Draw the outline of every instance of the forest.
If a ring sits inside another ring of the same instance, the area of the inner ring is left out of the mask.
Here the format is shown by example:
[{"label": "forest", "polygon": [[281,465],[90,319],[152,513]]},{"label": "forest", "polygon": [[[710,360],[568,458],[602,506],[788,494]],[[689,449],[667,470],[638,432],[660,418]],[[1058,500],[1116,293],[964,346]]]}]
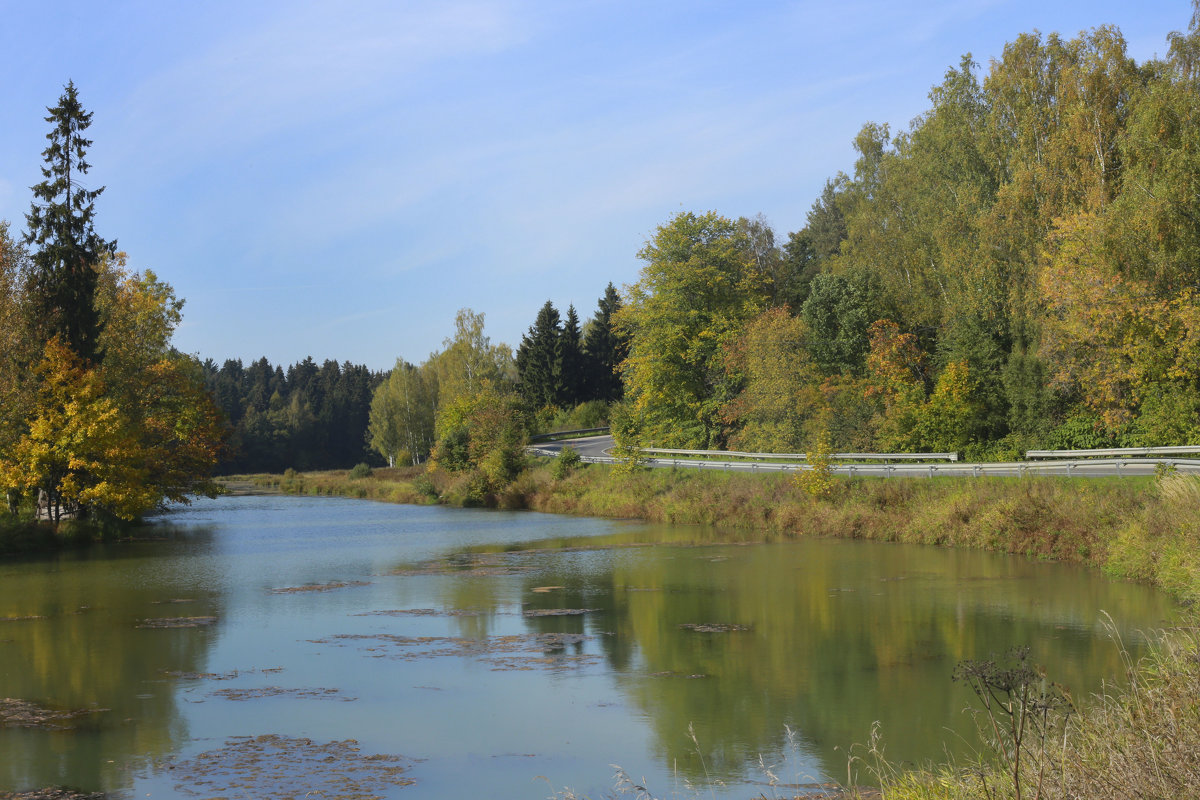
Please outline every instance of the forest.
[{"label": "forest", "polygon": [[[610,402],[615,436],[631,445],[802,452],[823,446],[836,451],[956,451],[978,460],[1017,459],[1026,449],[1200,444],[1200,204],[1200,10],[1185,33],[1170,33],[1166,57],[1137,65],[1117,28],[1101,27],[1070,39],[1036,33],[1019,35],[984,71],[967,54],[929,93],[929,106],[903,132],[867,122],[856,137],[854,171],[830,176],[801,229],[778,237],[763,216],[732,218],[714,212],[680,212],[659,226],[640,252],[641,272],[618,296],[612,289],[586,327],[608,360],[580,370],[578,322],[572,306],[564,323],[548,301],[508,365],[507,356],[490,361],[484,391],[492,418],[473,441],[469,398],[424,414],[423,429],[403,422],[407,445],[383,445],[377,430],[372,440],[381,452],[443,455],[465,449],[477,457],[448,459],[457,469],[479,464],[496,439],[496,417],[504,403],[534,431],[565,420],[580,399]],[[379,390],[406,402],[376,398],[372,424],[407,418],[422,402],[427,367],[397,371]],[[621,378],[610,389],[579,392],[578,386],[596,386],[597,376]],[[470,348],[460,327],[453,346]]]},{"label": "forest", "polygon": [[247,472],[281,472],[288,468],[304,470],[343,468],[362,462],[383,463],[372,453],[364,436],[373,392],[385,376],[364,366],[327,360],[318,366],[311,357],[287,367],[274,366],[264,357],[247,365],[236,359],[227,360],[219,368],[210,358],[202,364],[204,381],[227,425],[227,446],[217,468],[220,474]]},{"label": "forest", "polygon": [[1186,444],[1200,442],[1200,309],[1195,301],[1200,269],[1200,114],[1200,15],[1185,34],[1171,34],[1167,58],[1138,65],[1129,58],[1120,31],[1105,26],[1071,39],[1027,33],[1009,44],[983,75],[968,55],[930,91],[930,106],[902,133],[868,122],[857,136],[854,173],[833,175],[808,215],[807,225],[780,244],[764,221],[682,212],[661,226],[640,254],[645,264],[616,321],[632,345],[622,371],[632,413],[646,439],[660,445],[803,451],[824,439],[835,450],[962,451],[975,458],[1014,457],[1027,448]]}]

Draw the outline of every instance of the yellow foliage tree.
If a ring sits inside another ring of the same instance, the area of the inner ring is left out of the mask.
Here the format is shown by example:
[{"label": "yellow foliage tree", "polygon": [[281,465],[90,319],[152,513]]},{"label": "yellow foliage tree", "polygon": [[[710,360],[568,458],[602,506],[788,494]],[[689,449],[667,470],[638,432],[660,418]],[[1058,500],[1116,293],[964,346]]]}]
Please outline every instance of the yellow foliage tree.
[{"label": "yellow foliage tree", "polygon": [[110,394],[127,417],[146,456],[145,484],[162,499],[185,503],[189,495],[201,493],[211,494],[215,488],[209,477],[223,446],[224,431],[220,415],[205,387],[197,360],[174,351],[169,341],[181,318],[182,301],[176,298],[171,287],[161,281],[149,270],[139,273],[126,270],[124,253],[120,253],[102,264],[96,303],[106,324],[100,340],[105,357],[99,370]]},{"label": "yellow foliage tree", "polygon": [[1039,280],[1044,307],[1042,354],[1051,369],[1051,386],[1066,396],[1077,396],[1109,429],[1116,430],[1132,422],[1146,402],[1161,395],[1188,391],[1200,384],[1200,313],[1193,288],[1157,290],[1153,283],[1122,274],[1112,262],[1104,245],[1105,220],[1093,214],[1080,214],[1058,222],[1048,245]]},{"label": "yellow foliage tree", "polygon": [[737,397],[721,408],[722,418],[734,431],[728,438],[733,449],[769,452],[795,452],[805,444],[804,428],[806,423],[822,406],[818,389],[820,374],[809,356],[805,340],[807,327],[801,319],[791,316],[784,308],[774,308],[764,312],[749,322],[739,337],[726,347],[725,366],[731,374],[743,376],[745,387]]},{"label": "yellow foliage tree", "polygon": [[98,508],[124,519],[131,519],[154,504],[158,497],[148,481],[147,455],[129,418],[107,392],[103,380],[95,369],[89,369],[57,336],[49,341],[36,369],[39,385],[28,428],[0,465],[0,474],[7,485],[41,493],[48,517],[57,524],[65,514],[73,515],[86,508]]},{"label": "yellow foliage tree", "polygon": [[[103,258],[97,267],[97,312],[104,325],[97,351],[105,355],[100,363],[86,363],[56,336],[28,363],[11,365],[19,380],[7,374],[3,382],[4,398],[18,400],[4,410],[0,446],[0,485],[11,491],[38,497],[42,513],[56,523],[64,517],[94,513],[131,520],[167,500],[186,502],[190,495],[215,491],[210,476],[222,446],[224,431],[220,416],[204,385],[198,362],[171,349],[170,337],[180,318],[181,301],[152,273],[128,272],[123,254]],[[9,289],[0,310],[15,305],[19,313],[23,302]]]}]

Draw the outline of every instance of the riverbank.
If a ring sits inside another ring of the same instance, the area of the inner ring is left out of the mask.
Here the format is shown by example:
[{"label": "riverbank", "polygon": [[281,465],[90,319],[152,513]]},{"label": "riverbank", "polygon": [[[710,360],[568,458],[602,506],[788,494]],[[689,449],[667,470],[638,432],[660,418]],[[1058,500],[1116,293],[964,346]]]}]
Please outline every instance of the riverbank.
[{"label": "riverbank", "polygon": [[0,517],[0,559],[37,556],[60,551],[85,548],[101,542],[133,541],[139,539],[142,533],[155,534],[140,521],[128,521],[113,519],[64,520],[56,527],[48,521],[16,517]]},{"label": "riverbank", "polygon": [[1200,479],[1172,474],[1157,478],[1074,479],[1047,477],[1007,478],[838,479],[829,497],[814,497],[799,488],[789,476],[775,473],[753,474],[664,468],[623,474],[605,465],[584,465],[557,477],[550,463],[534,463],[503,492],[482,496],[472,493],[468,478],[420,468],[377,469],[365,477],[351,477],[348,471],[238,476],[258,487],[292,494],[327,494],[403,503],[482,505],[607,518],[635,518],[655,522],[719,526],[760,539],[781,540],[809,535],[973,548],[1091,566],[1117,578],[1152,583],[1190,606],[1200,600]]}]

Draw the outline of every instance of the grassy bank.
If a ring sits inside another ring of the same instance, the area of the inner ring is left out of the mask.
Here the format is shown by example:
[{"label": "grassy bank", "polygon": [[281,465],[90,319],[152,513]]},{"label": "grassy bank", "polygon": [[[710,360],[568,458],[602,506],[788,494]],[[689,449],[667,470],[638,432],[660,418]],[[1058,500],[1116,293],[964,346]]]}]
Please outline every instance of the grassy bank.
[{"label": "grassy bank", "polygon": [[443,503],[451,505],[484,505],[609,518],[636,518],[654,522],[703,524],[750,532],[758,538],[784,539],[811,535],[975,548],[1096,567],[1115,577],[1152,583],[1191,605],[1200,599],[1200,479],[1174,474],[1159,478],[1072,479],[1047,477],[1007,478],[871,478],[839,479],[831,496],[818,499],[799,489],[789,476],[776,473],[751,474],[681,469],[660,469],[621,474],[604,465],[584,466],[558,478],[548,464],[536,463],[503,492],[486,494],[471,478],[417,468],[378,469],[366,476],[353,477],[346,471],[248,476],[256,485],[289,493],[338,495],[404,503]]}]

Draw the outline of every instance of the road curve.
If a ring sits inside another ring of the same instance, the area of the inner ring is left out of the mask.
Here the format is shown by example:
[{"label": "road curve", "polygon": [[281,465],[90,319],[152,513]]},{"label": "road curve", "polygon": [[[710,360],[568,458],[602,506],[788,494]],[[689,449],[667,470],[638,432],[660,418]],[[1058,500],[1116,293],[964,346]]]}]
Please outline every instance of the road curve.
[{"label": "road curve", "polygon": [[543,451],[556,457],[564,446],[570,446],[587,459],[595,459],[603,463],[608,460],[607,452],[615,445],[612,435],[603,435],[540,443],[531,448],[536,451]]}]

